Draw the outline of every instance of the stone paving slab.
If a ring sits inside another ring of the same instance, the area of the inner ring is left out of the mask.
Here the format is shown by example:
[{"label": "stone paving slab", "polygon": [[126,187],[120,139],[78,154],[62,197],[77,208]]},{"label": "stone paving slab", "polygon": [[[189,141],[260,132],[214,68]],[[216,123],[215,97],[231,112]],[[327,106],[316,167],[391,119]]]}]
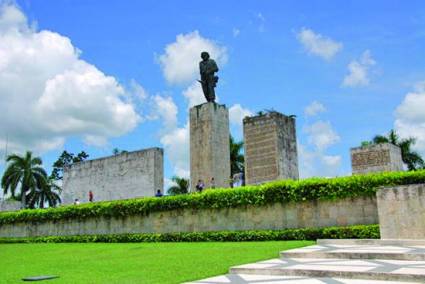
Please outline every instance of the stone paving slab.
[{"label": "stone paving slab", "polygon": [[331,244],[336,245],[336,244],[343,245],[380,245],[403,246],[425,246],[425,240],[413,239],[317,239],[317,245],[327,245]]},{"label": "stone paving slab", "polygon": [[299,276],[312,277],[332,277],[352,279],[365,279],[380,280],[414,282],[425,283],[425,261],[386,260],[381,260],[375,259],[371,260],[339,259],[292,258],[286,258],[284,259],[274,259],[255,263],[232,267],[229,273],[236,274],[250,274],[273,275]]},{"label": "stone paving slab", "polygon": [[384,259],[421,261],[425,261],[425,245],[421,246],[407,246],[385,245],[357,245],[335,244],[325,244],[321,245],[315,245],[302,248],[294,249],[281,252],[281,257],[290,258],[327,258],[350,259]]},{"label": "stone paving slab", "polygon": [[373,280],[346,279],[340,278],[313,278],[297,276],[286,276],[264,275],[240,274],[229,274],[188,283],[186,284],[412,284],[416,282],[385,281]]}]

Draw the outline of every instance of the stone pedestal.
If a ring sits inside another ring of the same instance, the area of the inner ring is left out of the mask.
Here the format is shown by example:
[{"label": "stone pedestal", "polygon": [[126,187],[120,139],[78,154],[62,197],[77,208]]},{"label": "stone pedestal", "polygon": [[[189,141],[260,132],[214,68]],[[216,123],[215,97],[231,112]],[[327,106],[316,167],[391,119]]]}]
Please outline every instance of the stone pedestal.
[{"label": "stone pedestal", "polygon": [[381,188],[377,193],[377,200],[381,239],[425,239],[425,184],[418,184],[414,185],[407,185]]},{"label": "stone pedestal", "polygon": [[402,160],[401,151],[399,147],[389,143],[384,143],[382,144],[370,145],[351,149],[352,174],[364,174],[374,172],[378,172],[403,171],[403,164]]},{"label": "stone pedestal", "polygon": [[296,138],[295,118],[287,116],[277,112],[271,112],[267,114],[244,118],[243,122],[244,132],[245,162],[245,172],[246,184],[255,184],[282,179],[298,179],[299,175],[298,168],[297,145]]},{"label": "stone pedestal", "polygon": [[202,180],[207,188],[211,187],[211,179],[214,178],[215,182],[215,187],[229,187],[230,169],[229,121],[229,117],[228,110],[225,106],[210,102],[195,106],[190,109],[190,167],[191,191],[195,191],[195,187],[199,179]]}]

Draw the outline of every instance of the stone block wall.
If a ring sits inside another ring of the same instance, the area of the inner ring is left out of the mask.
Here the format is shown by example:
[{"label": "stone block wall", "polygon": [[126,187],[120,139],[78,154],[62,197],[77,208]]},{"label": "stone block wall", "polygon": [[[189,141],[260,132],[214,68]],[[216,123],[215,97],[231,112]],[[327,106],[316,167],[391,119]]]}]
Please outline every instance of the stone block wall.
[{"label": "stone block wall", "polygon": [[90,190],[93,192],[95,201],[102,201],[124,199],[139,197],[154,196],[158,189],[163,190],[163,150],[160,148],[152,148],[143,150],[125,153],[113,156],[76,163],[64,171],[63,186],[63,203],[68,204],[73,203],[76,198],[81,202],[88,202],[88,194]]},{"label": "stone block wall", "polygon": [[377,193],[377,201],[379,217],[380,230],[382,239],[425,239],[425,184],[418,184],[414,185],[407,185],[381,188]]},{"label": "stone block wall", "polygon": [[6,225],[0,225],[0,237],[23,237],[77,235],[137,233],[197,232],[231,230],[275,230],[289,228],[307,228],[372,224],[378,224],[378,216],[375,198],[358,197],[332,201],[310,201],[294,203],[277,203],[264,206],[246,206],[218,209],[184,209],[150,213],[146,216],[139,215],[108,218],[102,217],[83,220],[69,220],[56,222],[30,223],[25,223]]},{"label": "stone block wall", "polygon": [[15,211],[19,210],[21,206],[21,202],[17,201],[9,200],[0,200],[0,212],[3,211]]},{"label": "stone block wall", "polygon": [[389,143],[384,143],[382,144],[370,145],[351,149],[352,174],[364,174],[374,172],[380,172],[403,171],[403,164],[401,155],[401,151],[399,147]]},{"label": "stone block wall", "polygon": [[195,106],[190,109],[190,169],[191,191],[194,191],[198,180],[203,180],[207,188],[212,187],[211,179],[214,178],[216,187],[229,187],[230,172],[229,117],[228,110],[225,106],[210,102]]},{"label": "stone block wall", "polygon": [[296,137],[295,118],[287,116],[277,112],[271,112],[264,115],[243,118],[245,158],[245,176],[247,184],[256,184],[279,179],[298,179],[299,175],[298,170],[298,162]]}]

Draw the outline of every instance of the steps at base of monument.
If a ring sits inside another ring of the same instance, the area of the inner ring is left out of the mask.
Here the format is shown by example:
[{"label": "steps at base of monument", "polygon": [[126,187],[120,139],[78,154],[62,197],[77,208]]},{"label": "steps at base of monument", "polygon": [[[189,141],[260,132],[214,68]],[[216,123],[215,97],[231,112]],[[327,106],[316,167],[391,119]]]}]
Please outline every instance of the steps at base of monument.
[{"label": "steps at base of monument", "polygon": [[425,283],[425,261],[382,260],[375,259],[371,260],[335,259],[297,258],[285,258],[283,259],[274,259],[255,263],[232,267],[229,272],[232,274],[276,275],[289,276],[297,276],[315,278],[334,278],[374,280],[397,281],[420,283]]},{"label": "steps at base of monument", "polygon": [[425,246],[425,239],[369,239],[317,239],[317,245],[327,245],[331,244],[336,245],[378,245],[387,246],[385,245],[394,246]]},{"label": "steps at base of monument", "polygon": [[370,280],[334,278],[317,278],[297,276],[268,275],[244,274],[226,274],[228,275],[223,275],[209,278],[192,282],[185,284],[245,284],[249,283],[268,284],[322,284],[326,283],[339,284],[413,284],[418,282],[383,281],[381,280]]},{"label": "steps at base of monument", "polygon": [[326,244],[317,245],[280,252],[280,256],[283,258],[320,258],[343,259],[376,259],[399,260],[421,261],[425,261],[425,246],[418,246],[382,245],[359,245],[341,244],[330,243]]}]

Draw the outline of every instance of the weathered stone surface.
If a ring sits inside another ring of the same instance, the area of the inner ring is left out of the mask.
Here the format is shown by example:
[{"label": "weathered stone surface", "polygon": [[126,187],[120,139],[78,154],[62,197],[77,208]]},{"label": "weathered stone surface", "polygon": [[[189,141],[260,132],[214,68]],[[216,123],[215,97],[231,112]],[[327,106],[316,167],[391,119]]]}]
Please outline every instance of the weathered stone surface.
[{"label": "weathered stone surface", "polygon": [[298,170],[298,162],[296,137],[295,118],[287,116],[277,112],[273,112],[263,115],[243,118],[244,134],[246,184],[254,184],[281,179],[298,179],[299,175]]},{"label": "weathered stone surface", "polygon": [[200,179],[204,181],[206,188],[211,187],[211,179],[214,177],[216,187],[229,187],[230,171],[229,119],[228,109],[224,106],[211,102],[195,106],[190,109],[190,167],[191,191],[194,191],[196,184]]},{"label": "weathered stone surface", "polygon": [[352,174],[364,174],[372,172],[378,172],[403,171],[403,165],[400,148],[392,144],[388,143],[383,143],[385,144],[380,144],[364,146],[351,149]]},{"label": "weathered stone surface", "polygon": [[22,204],[18,201],[6,200],[0,200],[0,211],[16,211],[20,209],[21,205]]},{"label": "weathered stone surface", "polygon": [[377,199],[381,237],[383,239],[425,239],[425,184],[417,184],[415,185],[409,185],[381,188],[377,193]]},{"label": "weathered stone surface", "polygon": [[[129,216],[117,218],[94,218],[83,220],[71,220],[55,222],[35,223],[24,223],[9,225],[0,225],[0,237],[24,237],[58,235],[105,234],[136,233],[196,232],[230,230],[274,230],[288,228],[295,228],[341,226],[364,224],[376,224],[378,220],[375,198],[359,198],[331,201],[313,201],[283,204],[277,203],[265,206],[245,206],[233,208],[217,209],[192,209],[176,210],[152,213],[147,216]],[[365,206],[375,208],[374,212],[364,211]],[[337,218],[342,215],[345,218]]]},{"label": "weathered stone surface", "polygon": [[158,189],[163,190],[163,150],[160,148],[152,148],[143,150],[125,153],[113,156],[76,163],[64,171],[63,186],[63,203],[68,204],[73,203],[76,198],[81,202],[88,202],[88,194],[90,190],[93,192],[95,201],[100,201],[124,199],[149,196],[154,196]]}]

